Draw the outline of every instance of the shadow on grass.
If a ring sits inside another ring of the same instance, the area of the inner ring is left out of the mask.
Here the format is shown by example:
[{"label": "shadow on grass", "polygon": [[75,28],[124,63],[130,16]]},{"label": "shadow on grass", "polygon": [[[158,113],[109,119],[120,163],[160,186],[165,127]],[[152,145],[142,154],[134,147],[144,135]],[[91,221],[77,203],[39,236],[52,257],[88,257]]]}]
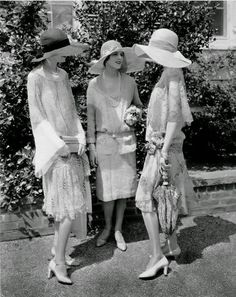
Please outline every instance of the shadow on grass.
[{"label": "shadow on grass", "polygon": [[[96,231],[93,235],[97,234],[90,240],[84,243],[77,245],[73,246],[74,250],[70,255],[73,258],[80,258],[82,261],[81,265],[70,268],[70,273],[72,273],[78,269],[80,269],[83,267],[108,260],[112,258],[115,250],[117,249],[116,244],[114,237],[114,230],[112,231],[107,243],[101,247],[96,247],[96,240],[98,236],[103,229],[103,225],[99,224],[99,225],[95,227]],[[140,241],[148,239],[147,233],[142,219],[133,219],[132,221],[125,219],[123,223],[123,235],[127,243]]]},{"label": "shadow on grass", "polygon": [[96,241],[96,237],[92,239],[87,241],[87,242],[77,245],[73,246],[74,249],[73,252],[69,255],[73,258],[78,258],[81,260],[81,264],[78,266],[71,266],[68,272],[71,274],[75,271],[82,268],[86,266],[89,266],[96,263],[97,264],[101,262],[106,261],[112,258],[116,247],[110,239],[107,243],[107,244],[101,247],[96,247],[95,245]]},{"label": "shadow on grass", "polygon": [[[180,256],[175,260],[179,264],[189,264],[202,257],[203,251],[206,248],[219,243],[226,242],[230,242],[230,236],[236,233],[236,224],[223,219],[219,217],[209,216],[200,216],[193,219],[196,226],[188,227],[181,229],[178,238],[178,242],[181,248],[182,252]],[[69,270],[70,274],[83,267],[109,260],[113,257],[115,249],[117,249],[113,234],[111,235],[107,244],[98,248],[95,246],[97,235],[94,238],[84,243],[74,246],[74,249],[70,256],[74,258],[80,258],[82,261],[81,265],[73,267]],[[127,243],[148,240],[147,232],[142,219],[140,218],[130,221],[125,221],[123,234]],[[98,230],[102,230],[101,225]]]},{"label": "shadow on grass", "polygon": [[182,252],[180,256],[176,260],[178,264],[189,264],[202,257],[203,250],[208,247],[219,243],[226,242],[224,243],[230,242],[230,236],[236,233],[236,224],[223,219],[219,217],[209,216],[200,216],[193,219],[196,226],[189,227],[181,230],[178,238],[178,242],[180,246]]}]

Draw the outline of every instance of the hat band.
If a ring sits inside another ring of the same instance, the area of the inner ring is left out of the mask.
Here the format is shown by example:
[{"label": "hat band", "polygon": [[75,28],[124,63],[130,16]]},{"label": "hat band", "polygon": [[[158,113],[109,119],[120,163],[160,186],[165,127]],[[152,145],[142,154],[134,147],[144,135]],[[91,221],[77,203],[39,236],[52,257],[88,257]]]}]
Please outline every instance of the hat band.
[{"label": "hat band", "polygon": [[177,51],[177,47],[173,45],[167,41],[157,40],[150,40],[149,45],[155,47],[160,48],[158,49],[165,50],[171,52],[175,52]]},{"label": "hat band", "polygon": [[49,45],[44,45],[43,44],[42,49],[44,53],[52,51],[57,49],[62,48],[66,46],[70,45],[69,39],[68,38],[66,39],[52,43]]},{"label": "hat band", "polygon": [[122,51],[122,47],[119,47],[118,46],[108,49],[106,49],[102,51],[101,56],[102,57],[109,55],[110,55],[115,52]]}]

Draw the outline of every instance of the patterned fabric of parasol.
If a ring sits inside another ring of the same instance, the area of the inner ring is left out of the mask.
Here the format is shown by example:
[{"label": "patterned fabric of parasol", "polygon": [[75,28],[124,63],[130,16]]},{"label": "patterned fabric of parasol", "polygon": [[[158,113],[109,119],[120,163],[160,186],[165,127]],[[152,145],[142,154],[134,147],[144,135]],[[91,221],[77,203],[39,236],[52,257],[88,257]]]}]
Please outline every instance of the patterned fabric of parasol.
[{"label": "patterned fabric of parasol", "polygon": [[152,196],[157,203],[156,207],[160,225],[163,233],[166,235],[171,235],[174,231],[176,229],[176,225],[178,216],[178,202],[180,197],[180,193],[179,192],[174,185],[169,184],[168,179],[168,175],[167,171],[163,171],[162,174],[162,180],[159,185],[158,185],[154,188]]}]

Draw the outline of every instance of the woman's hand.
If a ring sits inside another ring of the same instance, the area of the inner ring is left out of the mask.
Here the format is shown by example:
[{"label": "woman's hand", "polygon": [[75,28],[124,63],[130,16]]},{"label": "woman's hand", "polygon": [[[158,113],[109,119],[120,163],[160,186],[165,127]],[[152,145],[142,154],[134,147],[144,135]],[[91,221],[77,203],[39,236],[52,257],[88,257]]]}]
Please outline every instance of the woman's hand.
[{"label": "woman's hand", "polygon": [[97,155],[96,148],[95,144],[89,144],[89,159],[92,167],[96,167],[97,165]]},{"label": "woman's hand", "polygon": [[168,174],[167,173],[167,171],[170,169],[171,165],[169,163],[168,158],[168,154],[163,152],[162,151],[160,158],[160,171],[162,175]]},{"label": "woman's hand", "polygon": [[68,145],[65,144],[65,145],[59,152],[60,157],[66,158],[67,157],[70,155],[70,150],[68,146]]},{"label": "woman's hand", "polygon": [[85,151],[85,145],[80,143],[79,144],[78,152],[77,152],[80,157]]},{"label": "woman's hand", "polygon": [[92,227],[93,217],[91,213],[89,213],[87,214],[88,224],[91,229]]}]

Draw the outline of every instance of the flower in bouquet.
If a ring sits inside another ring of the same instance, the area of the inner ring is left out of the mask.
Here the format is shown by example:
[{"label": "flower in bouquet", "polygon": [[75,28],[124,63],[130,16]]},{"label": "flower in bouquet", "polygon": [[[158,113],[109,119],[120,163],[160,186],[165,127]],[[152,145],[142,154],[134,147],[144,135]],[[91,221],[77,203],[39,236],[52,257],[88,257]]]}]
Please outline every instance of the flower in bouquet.
[{"label": "flower in bouquet", "polygon": [[137,123],[137,122],[141,120],[142,114],[142,113],[141,109],[133,105],[131,105],[126,111],[124,116],[124,120],[127,125],[131,127],[134,127]]},{"label": "flower in bouquet", "polygon": [[145,146],[145,147],[147,151],[147,153],[152,155],[155,154],[156,150],[157,149],[161,149],[163,147],[164,143],[164,138],[162,134],[158,134],[154,132],[149,141]]}]

